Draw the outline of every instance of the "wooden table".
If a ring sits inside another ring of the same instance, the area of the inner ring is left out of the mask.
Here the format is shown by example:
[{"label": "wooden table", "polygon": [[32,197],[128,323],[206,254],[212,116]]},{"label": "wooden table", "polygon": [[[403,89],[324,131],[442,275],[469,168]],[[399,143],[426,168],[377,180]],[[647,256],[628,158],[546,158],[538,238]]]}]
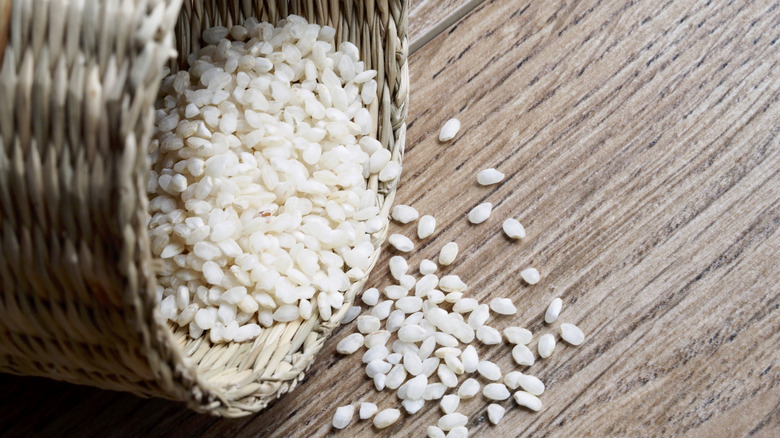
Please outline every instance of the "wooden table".
[{"label": "wooden table", "polygon": [[[462,255],[445,271],[459,274],[470,286],[469,294],[483,302],[498,296],[511,297],[521,310],[517,316],[491,318],[492,326],[523,325],[538,334],[558,331],[541,320],[549,300],[561,296],[565,304],[559,322],[575,322],[588,336],[580,348],[560,344],[551,358],[539,361],[528,370],[546,383],[542,411],[536,415],[506,400],[507,414],[500,426],[490,426],[485,417],[486,402],[481,396],[460,405],[473,436],[706,436],[780,436],[780,72],[780,5],[772,1],[636,1],[614,0],[567,2],[522,0],[444,1],[427,0],[412,3],[409,33],[420,48],[410,56],[412,92],[404,173],[397,200],[438,217],[438,231],[411,255],[411,265],[434,256],[445,242],[458,241]],[[336,340],[355,330],[354,323],[338,330],[322,352],[304,385],[257,417],[235,420],[211,418],[189,412],[177,404],[32,378],[0,376],[0,436],[296,436],[418,436],[441,416],[436,402],[379,434],[358,420],[338,435],[329,425],[335,408],[345,404],[370,400],[383,408],[399,406],[394,392],[377,393],[362,371],[359,354],[344,358],[335,353]],[[464,123],[461,133],[451,144],[441,145],[436,138],[440,125],[454,115]],[[465,213],[482,200],[495,204],[492,218],[477,227],[466,222]],[[504,184],[486,188],[474,183],[477,171],[493,166],[508,174]],[[501,234],[501,221],[516,216],[529,232],[522,242],[511,242]],[[505,372],[515,368],[507,346],[480,347],[480,354],[497,362]],[[387,270],[388,250],[372,276],[371,285],[382,287],[391,282]],[[537,266],[543,281],[532,287],[519,280],[521,268]],[[437,25],[465,12],[465,16],[439,33]],[[413,226],[392,224],[392,231],[413,235]]]}]

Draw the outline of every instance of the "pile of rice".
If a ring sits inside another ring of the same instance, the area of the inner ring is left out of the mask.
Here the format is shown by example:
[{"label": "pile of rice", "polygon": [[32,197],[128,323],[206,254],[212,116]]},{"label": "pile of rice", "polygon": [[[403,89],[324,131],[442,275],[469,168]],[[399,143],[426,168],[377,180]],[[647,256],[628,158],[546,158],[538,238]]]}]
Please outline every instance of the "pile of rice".
[{"label": "pile of rice", "polygon": [[249,342],[274,323],[310,319],[317,314],[325,321],[344,304],[344,292],[370,268],[375,250],[371,236],[387,227],[372,187],[379,181],[393,181],[400,175],[400,166],[372,135],[376,117],[376,70],[366,70],[356,46],[346,41],[335,48],[333,28],[309,23],[299,16],[290,16],[275,26],[250,18],[241,26],[209,28],[203,35],[206,46],[188,58],[189,70],[169,75],[162,83],[151,150],[148,186],[152,251],[161,261],[156,292],[160,317],[188,330],[193,340],[207,334],[212,342]]}]

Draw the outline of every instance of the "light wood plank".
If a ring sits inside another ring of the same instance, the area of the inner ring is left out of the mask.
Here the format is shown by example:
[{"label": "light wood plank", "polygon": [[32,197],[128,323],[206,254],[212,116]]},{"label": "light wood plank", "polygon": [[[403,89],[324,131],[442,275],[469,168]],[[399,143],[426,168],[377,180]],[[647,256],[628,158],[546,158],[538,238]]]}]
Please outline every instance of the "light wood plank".
[{"label": "light wood plank", "polygon": [[411,4],[411,9],[409,17],[409,30],[408,34],[410,45],[408,53],[412,54],[451,26],[484,1],[485,0],[413,0]]},{"label": "light wood plank", "polygon": [[[499,426],[488,425],[480,396],[462,404],[458,411],[469,415],[472,436],[777,436],[780,426],[780,272],[780,145],[779,8],[767,2],[641,1],[609,0],[566,3],[503,0],[485,3],[411,57],[412,96],[407,150],[398,201],[436,215],[440,229],[410,257],[413,266],[452,239],[460,244],[461,256],[446,272],[457,273],[470,284],[470,295],[482,301],[509,295],[522,310],[516,318],[492,318],[492,326],[524,325],[538,334],[554,330],[542,322],[543,311],[555,295],[565,299],[560,321],[576,322],[588,336],[581,348],[559,345],[554,355],[528,369],[547,383],[543,411],[535,415],[504,401],[508,414]],[[340,328],[325,347],[304,385],[257,417],[238,420],[215,419],[194,414],[176,404],[28,378],[0,376],[7,395],[0,399],[0,435],[121,435],[312,436],[417,436],[441,415],[435,402],[378,435],[367,422],[355,422],[338,435],[329,426],[335,407],[367,399],[387,408],[399,405],[393,392],[376,393],[363,373],[359,354],[343,359],[334,352],[337,340],[355,329],[352,325]],[[440,145],[435,138],[443,121],[457,114],[464,129],[451,145]],[[499,232],[502,218],[518,217],[529,234],[523,242],[510,242]],[[475,172],[494,165],[507,174],[505,183],[487,189],[476,186]],[[485,199],[496,207],[490,221],[475,227],[465,220],[466,211]],[[497,361],[505,372],[514,368],[507,346],[480,347],[481,356]],[[519,269],[532,265],[542,271],[543,281],[531,288],[520,281]],[[391,284],[384,267],[392,253],[387,251],[372,276],[372,286]],[[413,226],[393,224],[393,230],[413,236]]]}]

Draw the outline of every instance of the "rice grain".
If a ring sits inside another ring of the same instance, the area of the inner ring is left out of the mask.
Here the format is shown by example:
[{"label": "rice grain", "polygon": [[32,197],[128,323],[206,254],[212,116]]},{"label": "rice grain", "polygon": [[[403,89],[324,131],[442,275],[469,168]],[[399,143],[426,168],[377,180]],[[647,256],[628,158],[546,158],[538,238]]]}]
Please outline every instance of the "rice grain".
[{"label": "rice grain", "polygon": [[490,309],[499,314],[504,315],[513,315],[517,313],[517,309],[509,298],[493,298],[490,303]]},{"label": "rice grain", "polygon": [[468,214],[468,220],[473,224],[479,224],[485,222],[489,217],[492,211],[492,203],[488,202],[484,202],[474,207]]},{"label": "rice grain", "polygon": [[518,391],[514,393],[513,397],[516,403],[521,406],[525,407],[533,411],[537,411],[541,410],[542,406],[541,400],[537,397],[525,391]]},{"label": "rice grain", "polygon": [[438,427],[444,431],[448,431],[453,429],[457,427],[465,426],[468,421],[468,417],[460,413],[455,412],[453,413],[447,414],[441,417],[438,422]]},{"label": "rice grain", "polygon": [[494,168],[490,168],[480,171],[477,175],[477,180],[480,185],[486,186],[496,184],[500,182],[504,179],[505,175]]},{"label": "rice grain", "polygon": [[529,330],[519,327],[511,326],[504,329],[504,335],[508,342],[515,344],[521,344],[526,345],[530,343],[532,339],[532,334]]},{"label": "rice grain", "polygon": [[480,361],[477,370],[481,376],[487,379],[493,381],[498,381],[501,377],[501,372],[499,367],[494,363],[490,361]]},{"label": "rice grain", "polygon": [[545,313],[544,319],[546,323],[550,324],[554,322],[558,317],[561,311],[562,307],[562,299],[557,297],[552,300],[547,309]]},{"label": "rice grain", "polygon": [[398,409],[391,408],[389,409],[385,409],[379,412],[374,416],[373,423],[374,426],[379,429],[383,429],[388,427],[397,422],[400,417],[401,413]]},{"label": "rice grain", "polygon": [[538,343],[538,351],[541,358],[547,358],[551,356],[554,350],[556,344],[554,336],[551,334],[545,334],[540,337]]},{"label": "rice grain", "polygon": [[488,419],[492,424],[497,425],[501,421],[505,414],[506,409],[502,406],[497,404],[490,404],[487,409]]},{"label": "rice grain", "polygon": [[430,215],[425,215],[420,218],[418,223],[417,234],[420,239],[424,239],[434,234],[436,226],[436,221],[434,217]]},{"label": "rice grain", "polygon": [[442,397],[440,404],[441,409],[445,414],[449,414],[455,412],[458,406],[461,398],[454,394],[450,394]]},{"label": "rice grain", "polygon": [[353,405],[348,405],[346,406],[342,406],[336,409],[332,422],[333,427],[337,429],[344,429],[350,422],[353,416],[355,408]]},{"label": "rice grain", "polygon": [[391,217],[395,220],[403,224],[407,224],[413,221],[418,219],[419,215],[416,209],[407,205],[401,204],[394,206],[391,213]]},{"label": "rice grain", "polygon": [[457,394],[462,399],[466,399],[473,398],[480,390],[480,385],[478,381],[473,378],[469,378],[462,383],[459,388]]},{"label": "rice grain", "polygon": [[535,361],[533,353],[527,346],[522,344],[519,344],[512,348],[512,356],[515,361],[518,365],[525,366],[529,366],[534,365]]},{"label": "rice grain", "polygon": [[483,389],[483,395],[490,400],[499,401],[508,399],[511,395],[509,391],[505,385],[500,383],[488,383]]},{"label": "rice grain", "polygon": [[439,257],[439,264],[443,266],[448,266],[454,262],[458,254],[458,247],[457,243],[453,242],[449,242],[443,246],[440,252]]},{"label": "rice grain", "polygon": [[410,239],[400,234],[391,234],[388,241],[393,247],[399,251],[404,252],[409,252],[414,249],[414,245]]},{"label": "rice grain", "polygon": [[529,285],[533,285],[539,282],[541,277],[538,271],[534,268],[527,268],[521,272],[521,276]]},{"label": "rice grain", "polygon": [[503,231],[509,238],[514,239],[521,239],[525,238],[526,234],[525,230],[521,223],[517,220],[513,218],[508,218],[503,222],[502,227]]},{"label": "rice grain", "polygon": [[574,324],[566,323],[562,323],[560,328],[561,334],[562,339],[568,343],[572,345],[577,346],[581,345],[585,341],[585,336],[581,329]]},{"label": "rice grain", "polygon": [[461,124],[459,120],[454,117],[446,122],[442,127],[439,133],[439,142],[447,142],[453,139],[457,134],[461,127]]},{"label": "rice grain", "polygon": [[359,419],[364,420],[370,418],[378,411],[377,405],[373,403],[367,402],[361,402],[359,409]]}]

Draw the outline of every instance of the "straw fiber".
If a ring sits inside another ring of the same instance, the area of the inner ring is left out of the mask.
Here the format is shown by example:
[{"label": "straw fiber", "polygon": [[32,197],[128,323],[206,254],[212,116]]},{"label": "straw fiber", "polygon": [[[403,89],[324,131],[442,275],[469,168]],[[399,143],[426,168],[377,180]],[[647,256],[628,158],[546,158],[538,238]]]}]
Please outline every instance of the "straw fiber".
[{"label": "straw fiber", "polygon": [[[377,120],[377,137],[399,163],[402,159],[408,94],[407,44],[407,1],[262,1],[126,0],[0,0],[0,325],[0,372],[41,376],[77,383],[182,401],[195,410],[233,418],[259,411],[275,398],[293,389],[366,281],[356,281],[346,294],[344,307],[325,322],[316,314],[310,319],[277,324],[264,330],[254,342],[211,345],[206,337],[191,341],[184,330],[156,322],[154,297],[155,265],[147,233],[148,205],[145,184],[148,167],[147,152],[159,83],[167,67],[180,68],[201,44],[199,36],[209,26],[238,24],[250,16],[275,23],[292,13],[337,29],[336,40],[356,43],[368,68],[378,69],[378,98],[372,112]],[[397,181],[381,184],[375,178],[369,181],[385,216],[392,205]],[[385,238],[386,230],[376,234],[376,248]]]}]

